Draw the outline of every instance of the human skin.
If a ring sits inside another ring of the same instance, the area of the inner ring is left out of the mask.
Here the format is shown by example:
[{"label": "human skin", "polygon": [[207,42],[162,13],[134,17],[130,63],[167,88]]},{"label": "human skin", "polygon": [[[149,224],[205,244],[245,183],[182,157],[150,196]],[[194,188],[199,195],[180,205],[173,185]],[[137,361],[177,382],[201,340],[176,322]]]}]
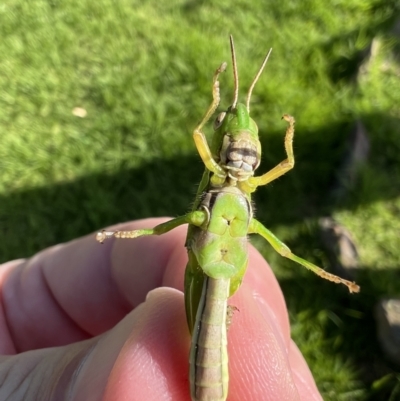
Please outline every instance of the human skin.
[{"label": "human skin", "polygon": [[[28,259],[9,262],[0,266],[1,301],[0,306],[0,399],[12,401],[96,401],[143,400],[171,401],[189,401],[188,362],[190,339],[186,321],[183,296],[183,279],[187,256],[184,246],[186,227],[180,227],[162,236],[120,240],[111,239],[100,245],[93,234],[67,243],[49,248]],[[241,287],[228,303],[236,307],[228,333],[229,372],[230,372],[228,401],[277,401],[292,400],[311,401],[322,400],[309,369],[300,352],[291,339],[287,310],[281,290],[270,268],[257,251],[249,245],[249,266]],[[166,219],[148,219],[111,227],[122,230],[153,227]]]}]

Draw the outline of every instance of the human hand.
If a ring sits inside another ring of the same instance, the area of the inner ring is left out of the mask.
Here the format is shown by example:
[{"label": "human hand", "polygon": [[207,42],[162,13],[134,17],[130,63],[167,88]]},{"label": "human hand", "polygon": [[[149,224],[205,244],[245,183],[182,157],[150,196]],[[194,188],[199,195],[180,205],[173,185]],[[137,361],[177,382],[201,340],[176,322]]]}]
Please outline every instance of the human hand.
[{"label": "human hand", "polygon": [[[0,266],[1,299],[0,322],[0,380],[0,398],[12,401],[49,400],[92,401],[128,400],[132,401],[157,400],[189,401],[188,362],[190,339],[185,316],[183,296],[183,279],[187,256],[184,246],[186,227],[180,227],[159,237],[107,241],[102,246],[96,242],[94,234],[68,243],[47,249],[29,259],[12,261]],[[262,257],[253,247],[249,246],[249,266],[242,285],[236,294],[229,300],[229,304],[237,307],[228,334],[228,346],[230,379],[228,401],[322,400],[307,365],[295,344],[291,340],[287,311],[282,293],[272,272]],[[154,227],[164,219],[148,219],[113,227],[112,229],[127,230]]]}]

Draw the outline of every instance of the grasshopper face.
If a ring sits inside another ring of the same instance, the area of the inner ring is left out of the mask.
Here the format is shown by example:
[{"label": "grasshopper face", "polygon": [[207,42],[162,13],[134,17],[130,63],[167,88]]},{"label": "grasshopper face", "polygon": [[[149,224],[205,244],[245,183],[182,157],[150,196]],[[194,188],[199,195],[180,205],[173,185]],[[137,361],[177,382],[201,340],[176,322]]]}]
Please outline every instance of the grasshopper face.
[{"label": "grasshopper face", "polygon": [[230,107],[226,112],[220,113],[215,122],[213,127],[219,132],[214,136],[222,138],[218,152],[217,158],[218,162],[226,171],[229,178],[234,181],[244,181],[253,176],[260,163],[261,157],[261,145],[258,138],[258,128],[255,122],[249,116],[246,106],[242,104],[238,104],[235,108]]}]

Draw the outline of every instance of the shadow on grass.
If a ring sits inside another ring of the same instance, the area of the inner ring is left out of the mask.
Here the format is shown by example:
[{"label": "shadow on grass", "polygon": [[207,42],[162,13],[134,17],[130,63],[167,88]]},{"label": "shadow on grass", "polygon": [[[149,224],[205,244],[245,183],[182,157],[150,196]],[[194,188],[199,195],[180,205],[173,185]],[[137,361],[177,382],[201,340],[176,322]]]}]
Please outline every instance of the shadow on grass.
[{"label": "shadow on grass", "polygon": [[[194,154],[170,160],[156,160],[136,170],[121,170],[113,175],[95,174],[74,181],[31,190],[10,193],[0,197],[0,211],[1,261],[30,255],[45,247],[80,236],[117,222],[153,216],[178,216],[188,211],[193,201],[203,168],[199,156]],[[335,182],[337,169],[343,157],[346,141],[354,123],[349,121],[322,127],[315,131],[305,132],[299,125],[295,142],[296,166],[290,173],[256,192],[255,198],[257,217],[272,229],[276,225],[297,223],[308,217],[316,218],[329,214],[337,207],[355,208],[362,204],[395,197],[400,194],[398,158],[400,147],[397,131],[399,120],[380,115],[368,115],[363,119],[367,127],[371,126],[371,151],[369,175],[362,179],[368,183],[364,189],[362,184],[356,188],[350,202],[335,205],[327,195]],[[259,171],[264,172],[285,158],[283,147],[283,131],[262,136],[263,161]]]}]

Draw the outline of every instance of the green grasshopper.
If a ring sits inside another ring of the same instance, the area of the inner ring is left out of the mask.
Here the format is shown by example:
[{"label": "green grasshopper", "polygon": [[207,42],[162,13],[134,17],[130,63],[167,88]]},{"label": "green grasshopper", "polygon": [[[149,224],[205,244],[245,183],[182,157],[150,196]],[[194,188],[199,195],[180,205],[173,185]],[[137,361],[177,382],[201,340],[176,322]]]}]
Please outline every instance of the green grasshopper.
[{"label": "green grasshopper", "polygon": [[152,228],[130,231],[102,231],[97,234],[97,239],[100,243],[109,238],[134,238],[150,235],[161,235],[183,224],[189,224],[186,245],[188,252],[188,262],[185,273],[185,303],[188,325],[192,336],[190,356],[190,389],[192,401],[225,401],[228,393],[227,325],[232,311],[227,305],[227,299],[235,293],[240,286],[248,264],[248,234],[256,233],[266,239],[279,254],[300,264],[327,280],[346,285],[350,292],[359,292],[359,286],[332,274],[297,256],[271,232],[253,217],[251,194],[260,186],[266,185],[294,167],[293,146],[294,118],[288,115],[282,116],[288,123],[284,142],[287,158],[265,174],[255,177],[254,173],[261,161],[261,146],[258,136],[258,127],[249,115],[250,102],[252,91],[267,62],[271,49],[267,54],[247,93],[246,104],[238,103],[238,77],[234,45],[232,35],[230,40],[235,86],[233,104],[224,112],[219,114],[214,123],[214,133],[210,147],[202,130],[220,104],[219,75],[227,68],[224,62],[214,73],[212,90],[213,100],[199,125],[195,128],[193,135],[197,150],[206,168],[199,186],[193,211]]}]

